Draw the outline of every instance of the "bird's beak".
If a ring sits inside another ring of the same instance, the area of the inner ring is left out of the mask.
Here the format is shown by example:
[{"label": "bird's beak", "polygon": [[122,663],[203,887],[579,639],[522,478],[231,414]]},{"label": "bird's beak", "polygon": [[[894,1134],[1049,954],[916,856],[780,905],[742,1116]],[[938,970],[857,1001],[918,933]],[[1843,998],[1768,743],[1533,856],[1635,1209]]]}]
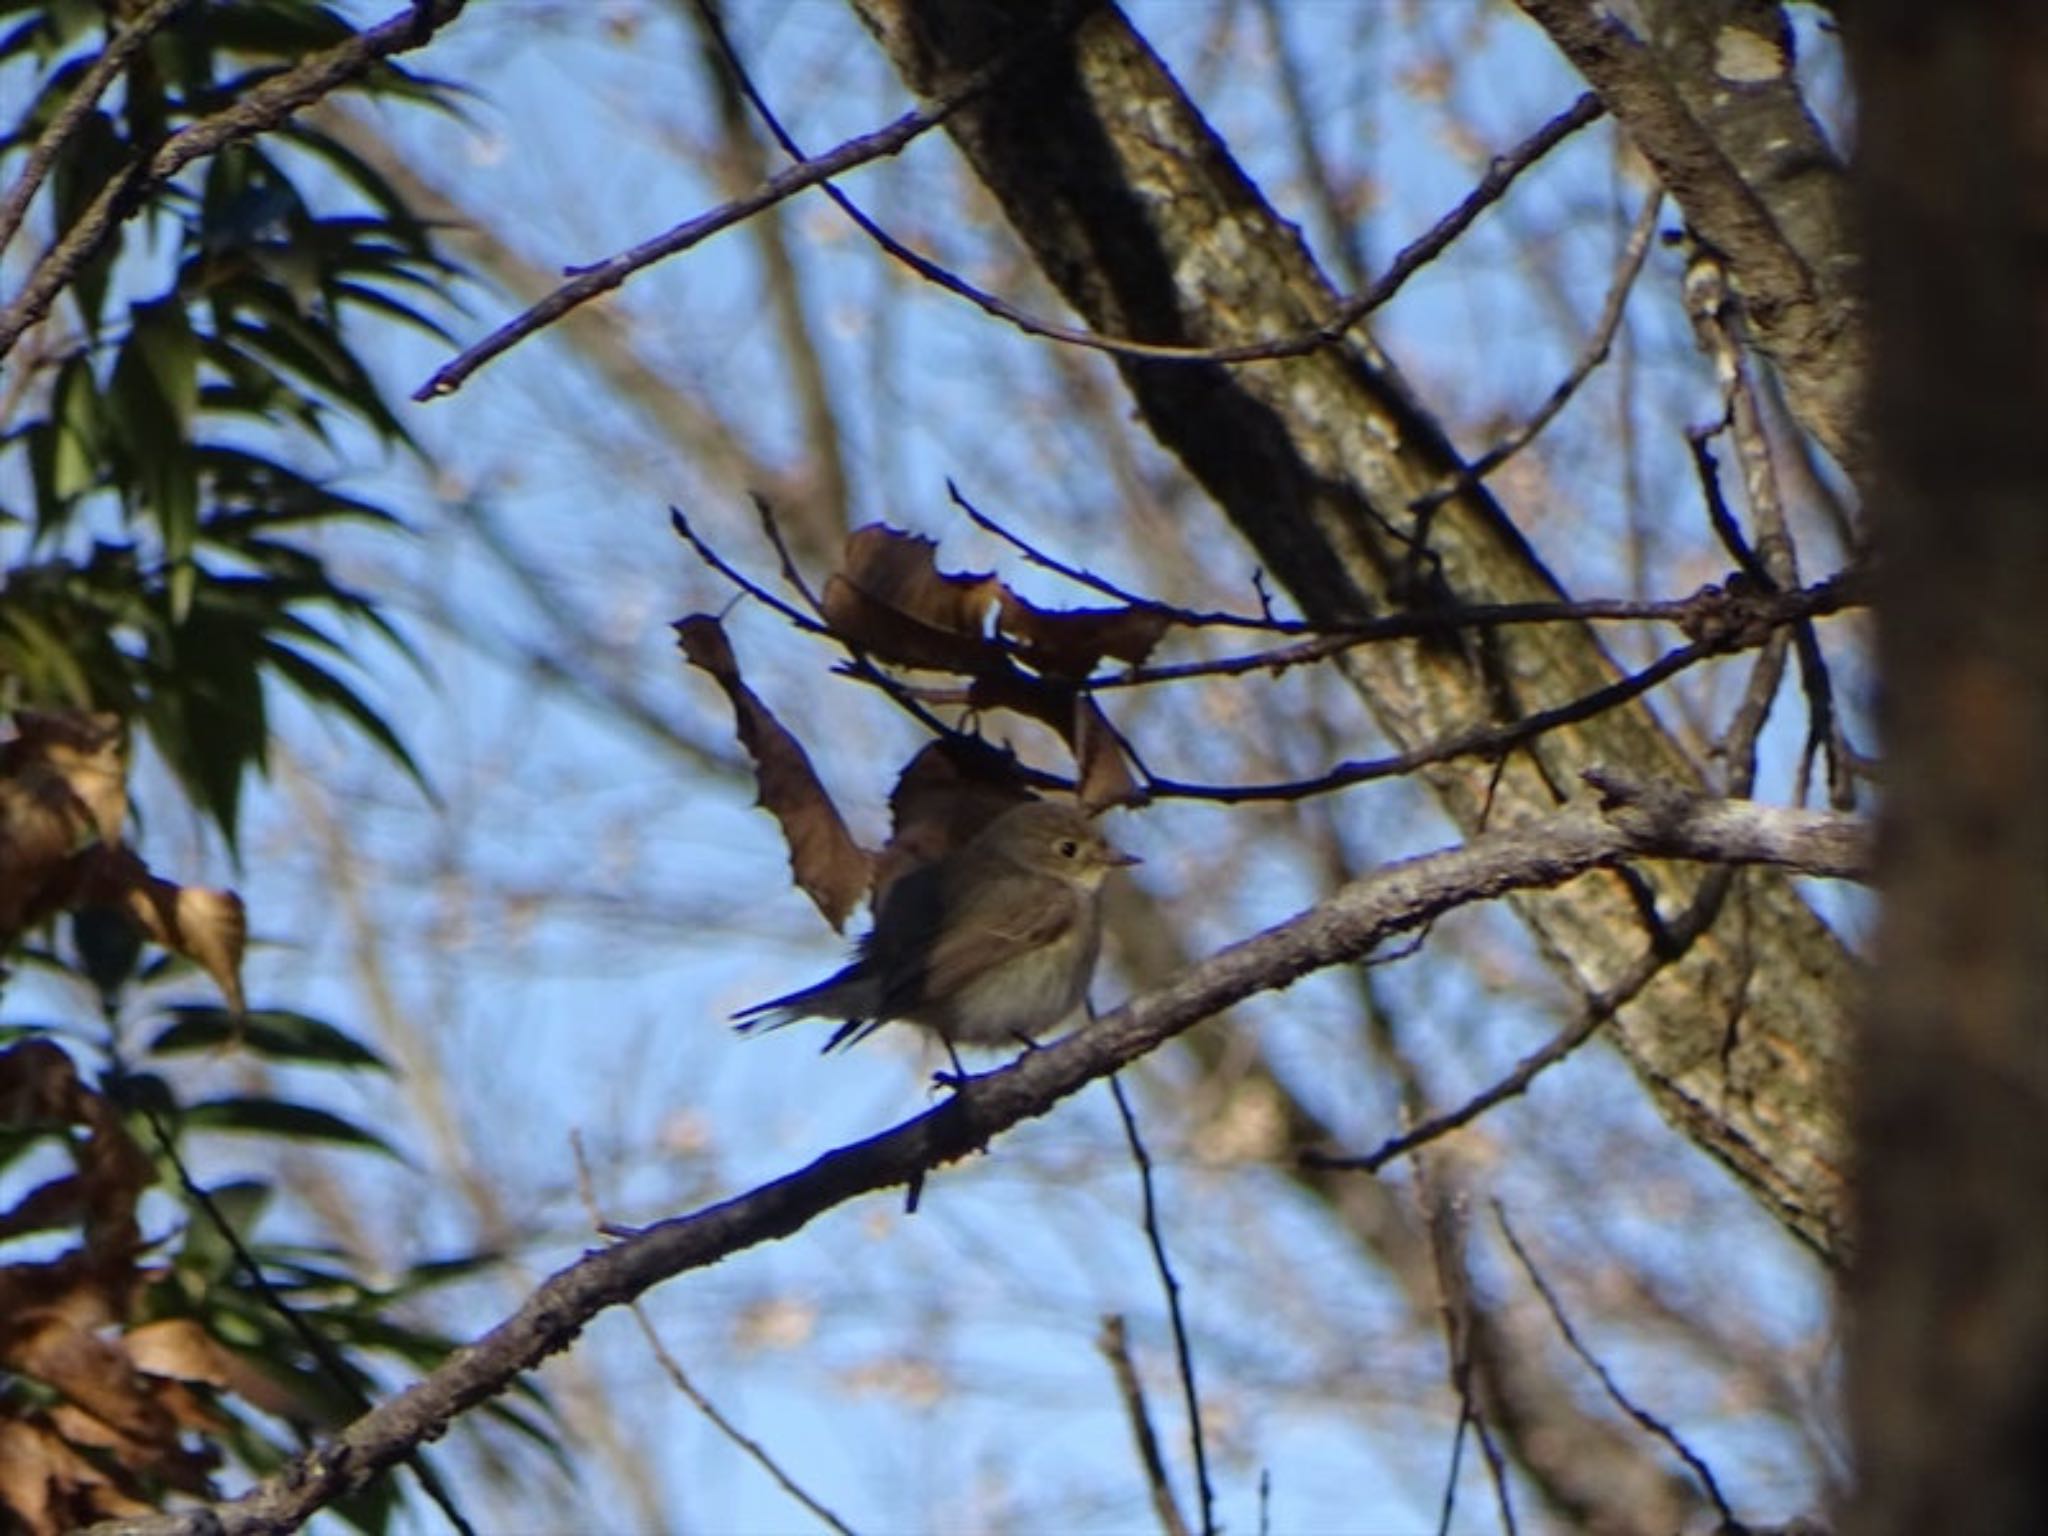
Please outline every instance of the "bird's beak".
[{"label": "bird's beak", "polygon": [[1137,856],[1117,849],[1110,849],[1105,862],[1111,867],[1129,867],[1141,865],[1144,861]]}]

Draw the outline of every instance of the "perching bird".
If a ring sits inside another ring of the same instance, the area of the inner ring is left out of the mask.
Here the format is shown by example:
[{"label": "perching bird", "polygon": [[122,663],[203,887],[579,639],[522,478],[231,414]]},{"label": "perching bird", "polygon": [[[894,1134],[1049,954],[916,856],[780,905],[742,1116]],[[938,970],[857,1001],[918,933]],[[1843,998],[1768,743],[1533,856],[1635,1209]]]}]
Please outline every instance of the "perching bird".
[{"label": "perching bird", "polygon": [[1007,810],[960,848],[899,878],[887,891],[852,963],[816,985],[735,1013],[739,1030],[773,1029],[810,1016],[844,1020],[823,1049],[852,1044],[891,1020],[911,1021],[936,1033],[948,1048],[1028,1043],[1072,1014],[1084,1001],[1097,959],[1101,924],[1098,895],[1109,870],[1140,861],[1115,849],[1087,817],[1071,806],[1033,800]]}]

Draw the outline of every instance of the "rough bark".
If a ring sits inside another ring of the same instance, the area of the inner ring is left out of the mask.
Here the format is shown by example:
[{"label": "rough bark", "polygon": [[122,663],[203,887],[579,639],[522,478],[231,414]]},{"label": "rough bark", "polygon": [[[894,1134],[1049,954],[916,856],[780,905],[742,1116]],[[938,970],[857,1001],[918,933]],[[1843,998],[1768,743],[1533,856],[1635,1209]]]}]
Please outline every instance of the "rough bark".
[{"label": "rough bark", "polygon": [[[1114,8],[1104,6],[1056,46],[1041,46],[947,127],[1074,310],[1100,331],[1158,342],[1214,346],[1298,333],[1328,316],[1337,301],[1292,229],[1262,200],[1156,57]],[[1421,520],[1409,508],[1461,468],[1454,450],[1366,339],[1306,356],[1236,368],[1124,358],[1119,365],[1153,433],[1184,460],[1310,617],[1337,621],[1389,606],[1555,598],[1559,588],[1495,501],[1477,489],[1450,499]],[[1843,1183],[1845,1026],[1854,970],[1841,945],[1782,878],[1744,875],[1727,917],[1620,1017],[1613,1037],[1672,1122],[1734,1169],[1796,1235],[1838,1261],[1848,1241]],[[1404,746],[1585,694],[1619,675],[1590,630],[1557,624],[1501,633],[1480,644],[1377,647],[1347,660],[1348,675],[1392,736]],[[1466,829],[1518,822],[1554,808],[1586,766],[1608,764],[1639,780],[1697,784],[1700,772],[1645,708],[1634,706],[1552,734],[1495,773],[1488,763],[1441,766],[1429,778],[1451,815]],[[1643,944],[1642,894],[1667,917],[1682,909],[1699,886],[1696,873],[1660,867],[1629,881],[1608,876],[1520,904],[1543,946],[1577,985],[1609,985]],[[931,95],[1014,40],[1039,9],[1016,0],[851,0],[913,89]]]},{"label": "rough bark", "polygon": [[1653,167],[1685,215],[1690,230],[1722,259],[1749,324],[1750,338],[1777,367],[1795,417],[1853,476],[1862,479],[1867,453],[1859,419],[1868,348],[1846,168],[1808,109],[1795,78],[1793,37],[1781,6],[1770,0],[1639,0],[1626,12],[1642,29],[1638,36],[1613,11],[1578,0],[1519,0],[1585,78]]},{"label": "rough bark", "polygon": [[1865,1250],[1854,1293],[1851,1399],[1861,1471],[1851,1528],[1868,1533],[1944,1532],[1967,1536],[2048,1530],[2048,941],[2048,654],[2039,605],[2048,550],[2048,111],[2048,10],[1986,0],[1929,7],[1892,0],[1848,12],[1858,98],[1885,108],[1867,113],[1860,176],[1877,336],[1871,427],[1881,469],[1872,513],[1884,553],[1879,610],[1888,743],[1881,954],[1860,1079],[1858,1191]]}]

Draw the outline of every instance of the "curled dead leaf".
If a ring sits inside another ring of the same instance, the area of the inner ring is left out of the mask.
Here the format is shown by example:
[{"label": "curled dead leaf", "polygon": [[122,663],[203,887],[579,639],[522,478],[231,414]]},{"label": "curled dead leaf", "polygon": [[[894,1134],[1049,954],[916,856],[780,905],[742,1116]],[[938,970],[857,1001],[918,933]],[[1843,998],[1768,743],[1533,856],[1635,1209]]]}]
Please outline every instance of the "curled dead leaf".
[{"label": "curled dead leaf", "polygon": [[89,815],[99,839],[110,844],[122,841],[126,811],[126,733],[119,715],[80,711],[19,711],[12,717],[15,735],[0,748],[0,779],[14,779],[45,772],[61,781]]},{"label": "curled dead leaf", "polygon": [[754,762],[759,803],[776,817],[783,831],[795,881],[837,931],[866,894],[873,869],[870,855],[854,840],[801,745],[742,680],[734,654],[717,618],[695,614],[674,625],[684,656],[716,681],[734,707],[738,736]]},{"label": "curled dead leaf", "polygon": [[[135,1212],[142,1191],[156,1178],[152,1162],[129,1134],[120,1112],[109,1100],[80,1081],[70,1057],[50,1040],[30,1039],[0,1052],[0,1128],[55,1124],[83,1126],[86,1135],[68,1139],[79,1188],[65,1195],[82,1207],[86,1252],[71,1257],[81,1271],[76,1281],[59,1266],[13,1266],[0,1271],[0,1316],[22,1307],[55,1307],[57,1295],[68,1290],[72,1309],[90,1295],[96,1309],[89,1318],[73,1317],[87,1327],[124,1316],[128,1291],[133,1282],[133,1260],[140,1244]],[[22,1289],[26,1277],[35,1277],[45,1288],[35,1295]]]},{"label": "curled dead leaf", "polygon": [[57,1536],[103,1519],[143,1516],[154,1512],[153,1507],[115,1488],[106,1473],[84,1457],[42,1416],[27,1416],[0,1421],[0,1510],[32,1536]]},{"label": "curled dead leaf", "polygon": [[[67,904],[76,885],[72,855],[97,834],[90,811],[60,774],[38,760],[16,761],[10,770],[0,770],[0,945]],[[0,752],[2,758],[19,742],[10,742]]]},{"label": "curled dead leaf", "polygon": [[988,573],[942,573],[936,568],[936,546],[932,540],[876,523],[855,530],[847,539],[840,570],[829,577],[820,600],[825,621],[836,635],[878,659],[913,668],[973,673],[1001,652],[987,641],[987,620],[1003,589]]},{"label": "curled dead leaf", "polygon": [[1068,740],[1078,765],[1076,799],[1085,810],[1098,811],[1114,806],[1134,806],[1144,803],[1148,795],[1132,767],[1123,741],[1093,699],[1083,695],[1075,701],[1072,727]]},{"label": "curled dead leaf", "polygon": [[121,1345],[79,1327],[56,1313],[39,1311],[12,1316],[0,1328],[0,1361],[8,1370],[35,1378],[77,1407],[130,1439],[168,1447],[176,1445],[177,1427],[166,1410],[154,1398]]},{"label": "curled dead leaf", "polygon": [[210,1334],[196,1318],[167,1318],[132,1329],[120,1341],[135,1367],[148,1375],[200,1383],[231,1394],[275,1417],[305,1421],[318,1417],[314,1408],[265,1371]]},{"label": "curled dead leaf", "polygon": [[148,939],[193,961],[213,980],[237,1018],[247,1010],[239,971],[247,940],[246,910],[239,896],[230,890],[181,885],[153,875],[144,861],[129,848],[99,848],[88,850],[80,856],[79,901],[123,911]]},{"label": "curled dead leaf", "polygon": [[1061,678],[1080,680],[1091,675],[1105,656],[1131,666],[1142,665],[1174,621],[1165,610],[1142,605],[1064,610],[1043,610],[1004,587],[999,600],[998,631],[1014,641],[1022,655],[1035,668]]}]

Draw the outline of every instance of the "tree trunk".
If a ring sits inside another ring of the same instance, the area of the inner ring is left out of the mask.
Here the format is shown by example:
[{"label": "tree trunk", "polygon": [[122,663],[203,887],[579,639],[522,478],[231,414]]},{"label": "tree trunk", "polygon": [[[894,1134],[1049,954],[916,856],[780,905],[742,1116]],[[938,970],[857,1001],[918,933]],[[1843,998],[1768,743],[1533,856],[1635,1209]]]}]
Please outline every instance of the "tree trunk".
[{"label": "tree trunk", "polygon": [[1880,472],[1872,511],[1882,550],[1880,633],[1887,752],[1882,948],[1859,1085],[1859,1227],[1866,1235],[1856,1285],[1850,1398],[1861,1459],[1855,1530],[1994,1536],[2048,1529],[2048,953],[2048,645],[2039,604],[2048,565],[2048,14],[2037,5],[1958,2],[1932,8],[1893,0],[1855,6],[1849,38],[1864,126],[1860,173],[1877,343],[1871,426]]},{"label": "tree trunk", "polygon": [[[1059,43],[1041,44],[947,127],[1067,302],[1097,331],[1154,342],[1214,346],[1296,334],[1327,318],[1338,301],[1290,227],[1262,199],[1156,57],[1113,7],[1099,8]],[[1423,519],[1410,508],[1462,467],[1448,441],[1362,334],[1299,358],[1232,367],[1123,358],[1119,365],[1153,433],[1182,458],[1312,620],[1339,621],[1400,606],[1556,598],[1557,586],[1495,501],[1479,489],[1454,497]],[[1782,877],[1741,875],[1722,920],[1622,1013],[1612,1035],[1668,1118],[1736,1171],[1792,1232],[1832,1261],[1845,1255],[1845,1024],[1854,971],[1845,950]],[[1346,673],[1393,738],[1406,747],[1586,695],[1620,675],[1595,637],[1583,626],[1545,625],[1499,630],[1481,642],[1378,647],[1349,654]],[[1635,705],[1551,733],[1507,761],[1442,764],[1428,778],[1452,817],[1468,831],[1543,814],[1577,789],[1579,771],[1597,763],[1643,779],[1696,784],[1700,772],[1645,708]],[[1549,956],[1585,990],[1607,988],[1649,946],[1641,903],[1652,898],[1665,919],[1684,909],[1701,883],[1692,871],[1650,865],[1633,882],[1604,874],[1517,904]],[[936,95],[1043,20],[1036,0],[852,0],[914,91]]]}]

